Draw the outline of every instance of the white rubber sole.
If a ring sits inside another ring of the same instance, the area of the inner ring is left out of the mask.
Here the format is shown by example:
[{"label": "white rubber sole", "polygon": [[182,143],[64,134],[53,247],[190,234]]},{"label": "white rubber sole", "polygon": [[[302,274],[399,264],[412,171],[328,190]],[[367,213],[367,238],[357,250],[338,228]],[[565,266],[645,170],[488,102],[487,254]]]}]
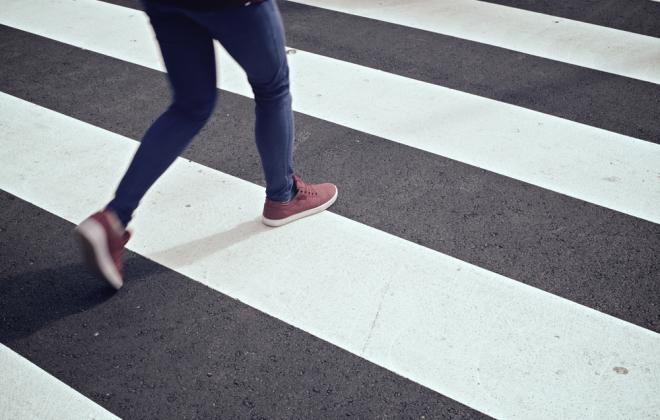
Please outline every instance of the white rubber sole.
[{"label": "white rubber sole", "polygon": [[107,244],[107,236],[105,231],[101,224],[92,219],[87,219],[80,224],[75,230],[80,240],[84,256],[87,264],[92,269],[101,277],[105,279],[112,287],[118,290],[123,286],[123,280],[112,259]]},{"label": "white rubber sole", "polygon": [[336,200],[338,196],[338,190],[336,187],[335,193],[331,199],[319,206],[314,208],[309,209],[299,213],[295,214],[283,219],[269,219],[262,215],[262,222],[266,225],[272,227],[278,227],[289,223],[294,221],[320,212],[326,209],[332,205]]}]

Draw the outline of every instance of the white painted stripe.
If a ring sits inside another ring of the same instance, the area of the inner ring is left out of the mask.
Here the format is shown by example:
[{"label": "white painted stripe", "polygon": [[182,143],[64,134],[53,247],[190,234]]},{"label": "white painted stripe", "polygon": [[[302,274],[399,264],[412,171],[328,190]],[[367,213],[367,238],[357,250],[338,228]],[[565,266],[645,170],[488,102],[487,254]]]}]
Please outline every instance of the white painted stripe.
[{"label": "white painted stripe", "polygon": [[660,83],[660,39],[653,37],[511,7],[474,0],[440,0],[410,1],[406,0],[364,1],[342,0],[291,0],[296,2],[456,37],[517,51],[533,55],[654,83]]},{"label": "white painted stripe", "polygon": [[[313,54],[300,51],[290,55],[294,109],[303,113],[443,156],[656,223],[660,223],[660,146],[647,142],[518,107]],[[1,23],[124,60],[163,71],[163,66],[145,15],[139,11],[92,0],[35,0],[31,1],[5,0]],[[220,85],[227,90],[247,96],[252,94],[241,69],[223,53]]]},{"label": "white painted stripe", "polygon": [[[134,222],[136,234],[129,244],[130,249],[286,322],[485,413],[506,418],[653,418],[660,410],[660,335],[326,211],[280,228],[267,228],[259,220],[265,194],[263,188],[180,158],[146,196]],[[76,224],[106,202],[136,147],[137,142],[0,93],[0,188]]]},{"label": "white painted stripe", "polygon": [[119,419],[117,417],[22,357],[0,343],[0,412],[3,419],[39,420],[58,420],[70,418],[83,419]]}]

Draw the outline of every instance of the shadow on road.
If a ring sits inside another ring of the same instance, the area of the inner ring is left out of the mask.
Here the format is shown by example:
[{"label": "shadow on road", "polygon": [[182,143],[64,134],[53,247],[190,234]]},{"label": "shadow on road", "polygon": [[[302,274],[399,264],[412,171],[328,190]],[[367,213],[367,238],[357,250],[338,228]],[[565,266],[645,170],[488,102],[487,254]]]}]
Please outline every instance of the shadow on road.
[{"label": "shadow on road", "polygon": [[[94,277],[82,262],[58,267],[26,272],[0,280],[0,342],[4,343],[30,335],[56,320],[91,309],[105,302],[115,295],[116,291],[103,281]],[[135,282],[166,269],[141,257],[133,257],[125,262],[127,276],[130,276],[130,281]]]},{"label": "shadow on road", "polygon": [[241,223],[228,230],[216,233],[184,243],[175,246],[146,256],[155,261],[167,261],[169,266],[178,268],[189,265],[264,232],[268,232],[271,228],[262,224],[259,218],[247,222]]}]

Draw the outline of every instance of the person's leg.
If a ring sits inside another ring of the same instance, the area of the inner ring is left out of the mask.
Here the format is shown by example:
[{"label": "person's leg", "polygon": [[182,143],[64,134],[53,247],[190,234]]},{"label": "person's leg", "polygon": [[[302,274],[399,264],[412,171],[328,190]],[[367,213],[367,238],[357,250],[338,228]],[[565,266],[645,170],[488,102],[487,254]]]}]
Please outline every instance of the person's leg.
[{"label": "person's leg", "polygon": [[194,15],[195,20],[206,27],[209,32],[216,38],[245,71],[254,93],[256,117],[255,134],[257,148],[260,155],[266,182],[266,195],[268,199],[281,202],[289,200],[292,196],[293,182],[293,118],[289,88],[289,72],[285,50],[284,30],[276,2],[268,0],[262,3],[228,9],[218,13],[202,13]]},{"label": "person's leg", "polygon": [[132,161],[117,189],[113,200],[106,207],[116,214],[123,225],[127,225],[144,194],[172,163],[204,125],[211,114],[216,100],[216,79],[214,54],[211,35],[202,27],[176,9],[152,5],[147,2],[146,8],[159,43],[173,93],[173,103],[153,124],[146,132]]}]

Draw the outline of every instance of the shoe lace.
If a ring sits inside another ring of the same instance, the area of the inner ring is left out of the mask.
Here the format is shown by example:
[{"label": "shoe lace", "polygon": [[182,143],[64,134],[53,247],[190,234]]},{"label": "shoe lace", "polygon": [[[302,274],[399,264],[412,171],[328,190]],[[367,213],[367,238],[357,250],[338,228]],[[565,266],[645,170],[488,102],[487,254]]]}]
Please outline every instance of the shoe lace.
[{"label": "shoe lace", "polygon": [[303,182],[300,178],[296,176],[294,179],[296,180],[295,185],[298,192],[301,192],[306,195],[318,195],[318,193],[313,186],[310,185]]}]

